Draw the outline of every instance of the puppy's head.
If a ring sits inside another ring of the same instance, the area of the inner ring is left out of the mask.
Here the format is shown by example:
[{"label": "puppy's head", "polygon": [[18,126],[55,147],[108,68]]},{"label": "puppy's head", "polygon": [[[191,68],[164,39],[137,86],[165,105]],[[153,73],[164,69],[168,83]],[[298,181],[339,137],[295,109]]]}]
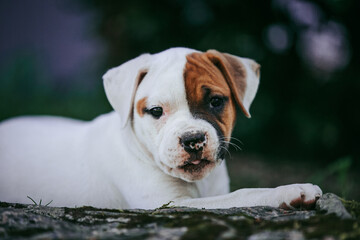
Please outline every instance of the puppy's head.
[{"label": "puppy's head", "polygon": [[213,168],[223,160],[227,150],[236,115],[235,104],[239,105],[245,116],[250,117],[249,108],[255,96],[259,82],[259,65],[251,60],[211,50],[204,53],[190,49],[180,48],[175,48],[153,55],[145,54],[108,71],[104,76],[105,91],[112,106],[120,115],[120,120],[123,127],[132,127],[138,139],[160,168],[166,173],[187,181],[200,180],[209,174]]}]

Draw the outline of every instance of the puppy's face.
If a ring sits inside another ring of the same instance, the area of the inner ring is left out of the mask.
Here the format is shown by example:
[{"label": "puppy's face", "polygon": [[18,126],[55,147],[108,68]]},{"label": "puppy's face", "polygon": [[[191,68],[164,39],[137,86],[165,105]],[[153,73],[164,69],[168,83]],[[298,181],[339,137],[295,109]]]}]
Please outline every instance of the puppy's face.
[{"label": "puppy's face", "polygon": [[[223,160],[228,147],[228,143],[235,121],[235,102],[244,100],[245,88],[236,94],[232,89],[234,84],[230,78],[238,71],[243,71],[240,81],[240,86],[246,86],[246,67],[239,62],[235,64],[237,69],[229,69],[230,63],[222,55],[216,56],[218,52],[202,53],[187,49],[172,49],[152,56],[147,66],[139,70],[137,76],[138,80],[133,103],[132,120],[131,124],[138,139],[157,164],[165,173],[182,179],[186,181],[194,181],[202,179],[210,173],[212,169]],[[248,114],[248,107],[241,105],[244,112]],[[240,93],[242,98],[238,100]]]}]

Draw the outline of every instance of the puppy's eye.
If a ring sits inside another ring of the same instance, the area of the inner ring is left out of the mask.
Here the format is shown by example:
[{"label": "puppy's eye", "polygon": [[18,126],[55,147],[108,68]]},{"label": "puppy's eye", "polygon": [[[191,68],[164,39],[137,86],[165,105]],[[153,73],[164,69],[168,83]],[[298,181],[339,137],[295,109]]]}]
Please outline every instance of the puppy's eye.
[{"label": "puppy's eye", "polygon": [[224,99],[220,97],[212,97],[210,100],[210,107],[213,108],[218,108],[223,106],[224,104]]},{"label": "puppy's eye", "polygon": [[161,117],[163,115],[163,111],[162,107],[154,107],[146,111],[149,113],[155,118],[157,119]]}]

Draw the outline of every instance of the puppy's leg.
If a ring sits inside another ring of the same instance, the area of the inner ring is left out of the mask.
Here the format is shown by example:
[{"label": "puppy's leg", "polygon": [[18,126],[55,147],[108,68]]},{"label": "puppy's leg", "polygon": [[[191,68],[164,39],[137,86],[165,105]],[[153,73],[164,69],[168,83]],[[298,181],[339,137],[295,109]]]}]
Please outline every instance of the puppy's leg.
[{"label": "puppy's leg", "polygon": [[294,184],[277,187],[278,188],[265,188],[241,189],[225,195],[213,197],[190,199],[178,199],[174,201],[174,205],[178,206],[182,206],[211,209],[220,208],[242,207],[261,206],[266,206],[279,207],[287,209],[309,209],[314,208],[316,202],[322,194],[321,190],[318,186],[310,184]]}]

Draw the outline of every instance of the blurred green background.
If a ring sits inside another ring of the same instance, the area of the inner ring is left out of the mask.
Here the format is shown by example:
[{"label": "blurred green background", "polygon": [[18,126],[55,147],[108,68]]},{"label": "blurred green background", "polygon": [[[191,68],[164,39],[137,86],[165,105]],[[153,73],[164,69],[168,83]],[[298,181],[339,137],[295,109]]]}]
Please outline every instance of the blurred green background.
[{"label": "blurred green background", "polygon": [[232,149],[228,162],[233,189],[240,187],[271,187],[281,184],[312,181],[321,185],[324,191],[332,191],[346,198],[360,199],[359,181],[360,159],[359,95],[360,89],[360,33],[357,21],[360,8],[359,0],[274,0],[270,1],[236,0],[197,0],[111,1],[93,0],[71,1],[67,0],[41,1],[14,0],[10,1],[0,1],[0,120],[19,115],[49,114],[66,116],[88,120],[111,110],[103,91],[101,76],[109,68],[120,64],[145,52],[155,53],[176,46],[188,47],[204,51],[212,49],[254,59],[262,65],[260,88],[251,109],[252,116],[250,120],[240,115],[233,135],[237,140],[232,141],[243,150]]}]

